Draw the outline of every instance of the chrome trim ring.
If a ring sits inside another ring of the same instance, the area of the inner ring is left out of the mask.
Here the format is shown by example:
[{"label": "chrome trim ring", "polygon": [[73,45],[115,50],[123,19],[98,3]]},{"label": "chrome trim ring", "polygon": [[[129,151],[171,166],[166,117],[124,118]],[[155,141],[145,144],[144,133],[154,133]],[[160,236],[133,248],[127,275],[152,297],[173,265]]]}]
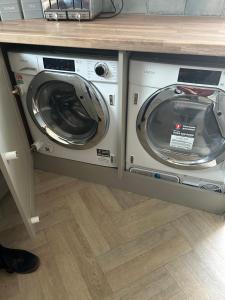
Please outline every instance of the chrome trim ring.
[{"label": "chrome trim ring", "polygon": [[[64,72],[42,71],[32,80],[29,86],[27,96],[27,108],[32,119],[38,128],[53,141],[65,147],[80,150],[89,149],[95,146],[103,139],[107,132],[109,127],[110,119],[108,108],[103,96],[93,84],[77,74],[69,74]],[[83,106],[88,113],[98,124],[97,130],[93,136],[89,137],[81,137],[73,135],[72,138],[61,136],[50,127],[43,118],[39,109],[38,101],[38,97],[41,87],[48,83],[54,82],[57,81],[72,85],[76,91]]]},{"label": "chrome trim ring", "polygon": [[[199,170],[201,169],[214,167],[221,163],[221,162],[225,161],[225,152],[221,153],[216,159],[212,159],[210,162],[205,159],[199,160],[197,164],[195,161],[178,161],[167,156],[163,154],[156,150],[147,132],[147,128],[148,120],[152,112],[162,103],[171,99],[181,96],[177,94],[177,88],[183,86],[184,88],[193,87],[195,86],[186,85],[181,85],[172,85],[164,88],[157,91],[146,100],[142,106],[138,114],[136,122],[136,132],[139,140],[141,144],[148,154],[158,161],[167,166],[179,169]],[[212,97],[208,97],[211,102],[215,104],[217,100],[217,94],[222,92],[221,90],[213,88],[209,88],[215,91],[215,94],[212,95]],[[202,97],[200,101],[205,101],[207,100]],[[185,97],[185,91],[182,96]],[[201,89],[198,85],[196,88]],[[195,96],[198,97],[198,95]]]}]

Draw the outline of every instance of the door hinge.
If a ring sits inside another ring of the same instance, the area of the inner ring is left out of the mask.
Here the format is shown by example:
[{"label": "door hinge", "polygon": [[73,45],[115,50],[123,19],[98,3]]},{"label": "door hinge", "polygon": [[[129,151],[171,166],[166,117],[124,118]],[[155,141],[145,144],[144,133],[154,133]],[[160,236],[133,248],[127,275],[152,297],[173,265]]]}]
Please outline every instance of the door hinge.
[{"label": "door hinge", "polygon": [[31,146],[31,152],[37,152],[43,147],[43,143],[41,142],[34,142]]},{"label": "door hinge", "polygon": [[36,217],[31,217],[30,222],[31,220],[31,224],[36,224],[40,222],[39,216],[34,216]]},{"label": "door hinge", "polygon": [[5,159],[9,162],[9,161],[18,159],[19,157],[18,152],[16,151],[10,151],[12,152],[7,152],[3,155],[5,155]]},{"label": "door hinge", "polygon": [[134,156],[132,154],[130,157],[130,161],[133,165],[134,161]]},{"label": "door hinge", "polygon": [[12,91],[12,94],[15,96],[20,96],[21,94],[21,88],[17,85],[15,86],[14,87]]}]

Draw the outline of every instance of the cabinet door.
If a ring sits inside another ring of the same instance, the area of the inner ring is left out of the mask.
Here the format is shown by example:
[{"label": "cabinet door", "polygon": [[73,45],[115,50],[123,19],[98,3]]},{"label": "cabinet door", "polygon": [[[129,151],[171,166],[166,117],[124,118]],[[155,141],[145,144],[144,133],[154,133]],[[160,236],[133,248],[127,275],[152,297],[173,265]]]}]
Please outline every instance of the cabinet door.
[{"label": "cabinet door", "polygon": [[[22,122],[15,99],[11,92],[11,86],[1,50],[0,51],[0,129],[0,168],[16,204],[23,221],[30,235],[34,236],[34,228],[31,221],[34,211],[33,173],[33,161],[25,131]],[[8,152],[16,152],[18,158],[13,160],[13,154],[11,158]]]}]

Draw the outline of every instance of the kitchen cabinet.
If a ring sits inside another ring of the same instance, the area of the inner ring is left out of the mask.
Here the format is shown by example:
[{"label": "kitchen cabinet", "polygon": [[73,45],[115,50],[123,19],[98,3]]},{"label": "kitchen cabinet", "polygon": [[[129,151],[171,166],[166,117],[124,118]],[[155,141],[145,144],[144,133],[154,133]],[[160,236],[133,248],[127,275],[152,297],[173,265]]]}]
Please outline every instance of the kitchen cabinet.
[{"label": "kitchen cabinet", "polygon": [[0,77],[0,169],[3,175],[16,204],[17,208],[28,231],[31,236],[34,236],[35,232],[32,222],[32,218],[34,215],[33,166],[33,161],[26,135],[15,98],[12,94],[12,88],[1,50],[0,52],[0,70],[1,68]]},{"label": "kitchen cabinet", "polygon": [[5,197],[5,196],[8,192],[8,188],[3,176],[0,171],[0,202],[1,200],[1,199]]},{"label": "kitchen cabinet", "polygon": [[[224,18],[215,18],[171,17],[127,15],[121,15],[114,19],[97,19],[92,22],[76,23],[71,26],[71,22],[54,23],[43,20],[31,20],[11,22],[0,22],[0,42],[5,51],[17,49],[36,49],[42,51],[58,51],[69,52],[84,49],[85,54],[89,51],[118,51],[119,55],[119,117],[118,134],[119,138],[118,147],[118,169],[109,168],[83,163],[78,161],[55,157],[38,152],[32,155],[17,107],[16,99],[12,96],[10,83],[1,52],[0,57],[1,68],[0,81],[0,168],[5,177],[26,226],[30,234],[34,235],[34,228],[30,219],[35,215],[33,207],[34,202],[33,189],[33,159],[35,168],[45,171],[60,174],[125,190],[150,197],[181,204],[219,214],[224,213],[225,209],[225,199],[224,194],[211,192],[167,181],[157,179],[138,174],[131,173],[125,170],[126,126],[128,72],[129,56],[130,52],[161,53],[162,58],[164,54],[187,55],[187,59],[193,54],[199,63],[208,60],[211,65],[212,59],[221,65],[224,60],[225,47],[224,36],[220,29],[225,26]],[[11,161],[7,160],[5,153],[17,150],[19,158]],[[184,33],[181,38],[180,32]]]}]

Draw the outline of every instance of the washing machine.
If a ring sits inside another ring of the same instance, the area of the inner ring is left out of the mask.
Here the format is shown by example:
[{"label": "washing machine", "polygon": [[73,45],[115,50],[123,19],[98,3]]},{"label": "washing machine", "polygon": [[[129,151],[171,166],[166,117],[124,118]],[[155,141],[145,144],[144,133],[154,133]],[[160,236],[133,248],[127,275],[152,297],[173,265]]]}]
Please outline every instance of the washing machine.
[{"label": "washing machine", "polygon": [[117,167],[118,111],[118,62],[117,57],[105,57],[69,55],[54,55],[50,53],[16,52],[9,52],[8,54],[11,70],[14,72],[16,81],[20,91],[23,106],[33,140],[33,148],[40,153],[61,158],[109,167]]},{"label": "washing machine", "polygon": [[127,135],[126,166],[127,171],[161,179],[224,193],[225,161],[225,68],[221,67],[205,66],[189,64],[182,64],[176,61],[147,60],[142,58],[132,58],[130,62],[128,112]]}]

